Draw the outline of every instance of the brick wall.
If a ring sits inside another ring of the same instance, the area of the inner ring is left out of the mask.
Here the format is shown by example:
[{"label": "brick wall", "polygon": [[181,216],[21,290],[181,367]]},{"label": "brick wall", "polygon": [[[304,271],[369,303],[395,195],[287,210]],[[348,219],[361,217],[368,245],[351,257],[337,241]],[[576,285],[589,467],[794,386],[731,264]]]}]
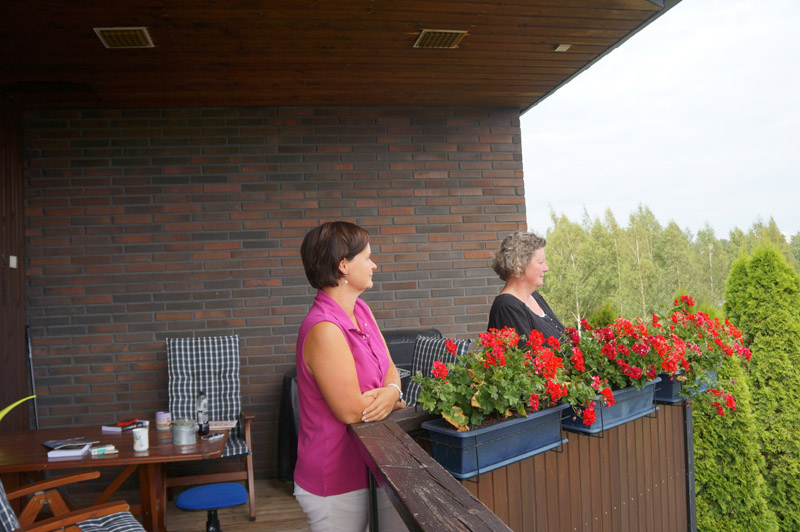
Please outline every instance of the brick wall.
[{"label": "brick wall", "polygon": [[256,412],[255,454],[258,471],[274,477],[278,401],[282,374],[293,366],[296,331],[314,296],[303,274],[298,249],[305,231],[325,220],[348,219],[370,230],[374,258],[379,266],[373,289],[364,295],[383,329],[435,326],[454,338],[471,338],[485,328],[489,306],[500,285],[487,260],[505,234],[525,226],[519,117],[517,110],[429,108],[316,108],[311,107],[65,111],[40,111],[25,116],[27,296],[42,426],[106,423],[119,417],[148,416],[167,405],[164,338],[171,336],[238,334],[240,339],[244,409]]}]

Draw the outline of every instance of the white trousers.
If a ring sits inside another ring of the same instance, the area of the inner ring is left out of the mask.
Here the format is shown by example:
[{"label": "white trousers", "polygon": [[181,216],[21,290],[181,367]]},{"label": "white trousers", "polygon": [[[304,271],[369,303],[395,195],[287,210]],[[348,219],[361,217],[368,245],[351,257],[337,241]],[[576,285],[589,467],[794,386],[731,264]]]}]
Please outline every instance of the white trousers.
[{"label": "white trousers", "polygon": [[[369,489],[363,489],[337,495],[323,497],[311,494],[294,483],[294,496],[305,513],[312,532],[367,532],[369,523]],[[407,528],[382,489],[377,489],[377,503],[380,532],[407,532]]]}]

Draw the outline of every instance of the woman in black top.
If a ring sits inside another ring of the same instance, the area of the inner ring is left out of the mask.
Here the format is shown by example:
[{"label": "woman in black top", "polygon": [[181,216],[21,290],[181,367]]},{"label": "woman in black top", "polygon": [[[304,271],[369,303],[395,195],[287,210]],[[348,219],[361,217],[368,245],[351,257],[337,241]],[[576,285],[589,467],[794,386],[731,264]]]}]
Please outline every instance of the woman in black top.
[{"label": "woman in black top", "polygon": [[545,300],[536,290],[542,286],[545,273],[549,271],[545,261],[545,250],[546,240],[533,233],[518,231],[505,238],[498,249],[493,262],[493,269],[506,284],[494,301],[490,311],[488,328],[501,329],[505,327],[514,328],[520,336],[528,337],[532,329],[537,329],[545,338],[552,337],[559,338],[563,332],[564,327]]}]

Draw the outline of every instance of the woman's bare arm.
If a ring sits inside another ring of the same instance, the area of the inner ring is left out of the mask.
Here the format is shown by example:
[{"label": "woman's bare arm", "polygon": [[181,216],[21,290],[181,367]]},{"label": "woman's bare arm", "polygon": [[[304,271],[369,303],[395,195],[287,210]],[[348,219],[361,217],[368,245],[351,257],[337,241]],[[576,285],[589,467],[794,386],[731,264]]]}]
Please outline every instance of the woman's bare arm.
[{"label": "woman's bare arm", "polygon": [[338,420],[346,424],[362,421],[365,409],[374,402],[374,397],[366,396],[361,393],[353,355],[341,330],[334,323],[322,321],[314,325],[307,334],[303,350],[306,367],[315,379],[320,390],[328,405]]}]

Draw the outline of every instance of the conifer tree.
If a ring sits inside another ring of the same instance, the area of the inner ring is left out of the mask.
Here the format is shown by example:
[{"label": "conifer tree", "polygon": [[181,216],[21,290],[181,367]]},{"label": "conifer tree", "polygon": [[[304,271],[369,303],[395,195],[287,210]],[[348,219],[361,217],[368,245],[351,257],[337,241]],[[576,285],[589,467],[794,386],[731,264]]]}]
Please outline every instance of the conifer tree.
[{"label": "conifer tree", "polygon": [[736,397],[736,411],[721,418],[711,405],[712,401],[708,395],[702,394],[696,397],[693,404],[694,444],[696,492],[697,528],[699,532],[740,532],[747,531],[774,532],[778,530],[778,523],[775,515],[767,504],[765,482],[761,472],[764,464],[758,445],[758,428],[752,411],[750,390],[739,360],[733,358],[725,361],[717,377],[717,382],[722,384],[724,389]]},{"label": "conifer tree", "polygon": [[792,248],[785,235],[781,232],[773,218],[766,222],[759,218],[753,225],[747,234],[742,236],[738,246],[739,251],[743,250],[748,253],[752,253],[757,247],[770,244],[774,246],[787,260],[788,264],[792,266],[797,272],[800,267],[795,258]]},{"label": "conifer tree", "polygon": [[800,438],[797,431],[800,425],[800,380],[797,376],[800,365],[800,276],[787,262],[784,255],[772,243],[754,249],[752,256],[742,256],[734,262],[727,284],[725,310],[732,323],[742,331],[753,355],[748,369],[755,417],[760,428],[759,437],[760,448],[765,460],[764,477],[767,483],[768,501],[779,520],[781,532],[797,532],[800,528]]}]

